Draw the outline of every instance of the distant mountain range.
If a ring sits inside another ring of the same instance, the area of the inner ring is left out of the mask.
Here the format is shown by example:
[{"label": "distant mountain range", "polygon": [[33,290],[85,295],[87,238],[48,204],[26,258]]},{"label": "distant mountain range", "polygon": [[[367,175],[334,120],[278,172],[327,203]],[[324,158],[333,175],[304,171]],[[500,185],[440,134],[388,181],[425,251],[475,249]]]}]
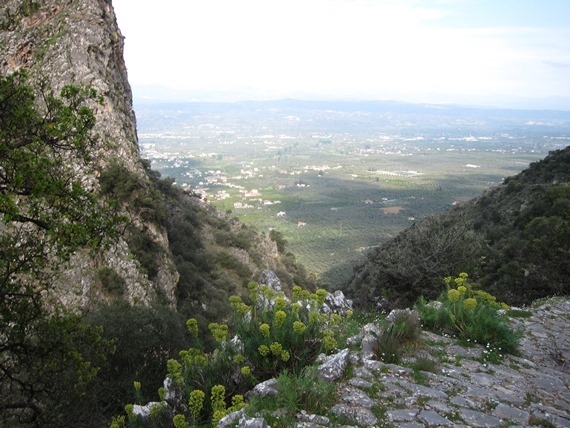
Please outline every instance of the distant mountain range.
[{"label": "distant mountain range", "polygon": [[[341,94],[321,94],[302,92],[289,93],[261,91],[255,88],[243,86],[222,90],[194,90],[170,87],[165,85],[135,85],[133,87],[135,104],[146,103],[207,102],[238,102],[246,100],[270,100],[293,99],[305,101],[309,100],[342,100],[359,102],[371,98],[364,93],[360,97],[348,98]],[[477,106],[474,108],[488,108],[534,110],[541,110],[541,109],[570,111],[570,100],[564,97],[554,98],[529,98],[524,96],[514,97],[507,97],[500,94],[492,95],[464,97],[443,97],[438,94],[431,94],[421,98],[398,99],[403,103],[412,104],[461,105]],[[388,94],[384,99],[395,99]]]}]

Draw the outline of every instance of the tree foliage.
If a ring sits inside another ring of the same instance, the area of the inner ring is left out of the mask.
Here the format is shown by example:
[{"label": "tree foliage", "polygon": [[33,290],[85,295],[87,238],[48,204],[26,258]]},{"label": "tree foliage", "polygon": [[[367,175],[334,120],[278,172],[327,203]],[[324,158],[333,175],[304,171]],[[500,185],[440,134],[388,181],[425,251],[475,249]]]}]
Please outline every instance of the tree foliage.
[{"label": "tree foliage", "polygon": [[58,275],[57,262],[65,262],[72,253],[81,248],[99,249],[116,235],[115,225],[121,221],[113,206],[101,203],[94,194],[87,190],[80,180],[90,172],[90,152],[97,140],[93,132],[95,117],[85,103],[98,100],[93,89],[65,86],[57,97],[48,87],[31,88],[23,72],[0,78],[0,384],[0,417],[13,423],[58,424],[58,412],[94,375],[97,362],[106,348],[106,342],[101,340],[98,330],[85,326],[78,317],[67,314],[52,298],[53,284]]},{"label": "tree foliage", "polygon": [[544,160],[531,164],[528,169],[463,205],[440,215],[416,224],[370,254],[367,263],[355,269],[354,275],[346,290],[365,306],[387,297],[389,306],[409,304],[422,295],[430,300],[438,296],[440,278],[450,273],[457,274],[462,271],[470,271],[482,286],[502,300],[514,305],[527,304],[538,298],[554,295],[568,294],[570,290],[567,279],[570,274],[570,164],[570,147],[550,153]]}]

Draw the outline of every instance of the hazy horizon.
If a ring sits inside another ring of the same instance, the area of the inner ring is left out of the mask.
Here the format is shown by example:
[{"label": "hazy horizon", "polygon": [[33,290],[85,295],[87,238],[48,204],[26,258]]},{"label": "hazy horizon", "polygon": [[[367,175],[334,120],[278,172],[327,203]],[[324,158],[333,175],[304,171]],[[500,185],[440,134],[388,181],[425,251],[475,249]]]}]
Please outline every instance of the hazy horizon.
[{"label": "hazy horizon", "polygon": [[127,0],[113,0],[119,26],[125,38],[125,59],[135,100],[180,101],[224,101],[292,99],[309,100],[390,100],[413,103],[451,104],[502,108],[570,110],[570,21],[570,2],[559,0],[540,2],[529,0],[504,0],[500,2],[488,0],[375,0],[245,0],[238,2],[227,0],[191,1],[163,0],[159,7],[147,0],[138,0],[135,6]]}]

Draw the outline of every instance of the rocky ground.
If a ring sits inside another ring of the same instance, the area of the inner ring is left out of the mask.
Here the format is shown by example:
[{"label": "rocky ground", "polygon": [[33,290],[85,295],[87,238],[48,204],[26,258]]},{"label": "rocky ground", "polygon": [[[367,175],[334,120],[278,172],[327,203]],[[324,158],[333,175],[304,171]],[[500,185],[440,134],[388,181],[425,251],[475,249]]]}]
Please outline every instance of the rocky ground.
[{"label": "rocky ground", "polygon": [[[504,355],[500,362],[496,360],[497,352],[481,345],[468,347],[458,344],[456,339],[427,332],[423,333],[422,352],[435,362],[431,371],[412,370],[408,365],[385,364],[369,357],[362,345],[341,351],[320,367],[321,375],[338,384],[338,399],[327,417],[302,413],[298,415],[297,428],[313,428],[339,426],[420,428],[425,427],[570,427],[570,299],[548,299],[530,308],[531,316],[522,318],[512,318],[513,325],[524,330],[519,356]],[[237,426],[262,427],[269,426],[260,418],[243,418]]]},{"label": "rocky ground", "polygon": [[495,364],[490,361],[488,348],[482,346],[466,347],[458,345],[455,339],[424,332],[427,353],[440,357],[437,372],[419,372],[403,366],[384,364],[378,361],[363,359],[361,353],[353,353],[349,356],[353,364],[352,376],[340,386],[340,401],[330,410],[336,414],[342,414],[362,426],[391,426],[407,428],[444,426],[455,427],[463,426],[472,427],[521,426],[570,427],[570,299],[551,299],[532,309],[532,317],[512,319],[515,326],[524,329],[524,336],[521,342],[520,356],[505,355],[501,363]]}]

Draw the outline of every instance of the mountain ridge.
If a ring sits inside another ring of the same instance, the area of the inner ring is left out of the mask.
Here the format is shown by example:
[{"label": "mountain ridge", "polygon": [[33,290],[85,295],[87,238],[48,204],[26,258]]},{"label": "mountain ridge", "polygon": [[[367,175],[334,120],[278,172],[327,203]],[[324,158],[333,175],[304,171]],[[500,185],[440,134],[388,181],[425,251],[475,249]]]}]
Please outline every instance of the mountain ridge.
[{"label": "mountain ridge", "polygon": [[482,195],[449,211],[418,222],[369,254],[366,262],[355,269],[353,277],[347,284],[345,290],[364,305],[372,301],[387,307],[413,303],[418,297],[435,298],[442,288],[441,278],[461,272],[469,272],[483,288],[503,300],[516,305],[528,304],[537,298],[570,294],[567,258],[570,248],[568,208],[570,201],[570,147],[552,152],[543,160],[533,163],[525,171],[506,179],[503,184],[493,187]]}]

